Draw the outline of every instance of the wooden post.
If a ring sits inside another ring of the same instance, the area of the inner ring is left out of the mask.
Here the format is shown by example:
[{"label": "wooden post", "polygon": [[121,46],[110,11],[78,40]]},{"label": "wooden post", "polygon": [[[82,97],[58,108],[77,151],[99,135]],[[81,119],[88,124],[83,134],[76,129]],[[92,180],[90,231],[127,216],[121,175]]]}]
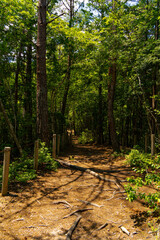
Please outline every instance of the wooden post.
[{"label": "wooden post", "polygon": [[60,151],[60,134],[58,134],[57,137],[57,155],[59,155]]},{"label": "wooden post", "polygon": [[53,142],[52,155],[53,158],[56,158],[56,134],[53,134]]},{"label": "wooden post", "polygon": [[125,137],[123,133],[122,138],[122,149],[125,149]]},{"label": "wooden post", "polygon": [[35,141],[34,154],[34,168],[37,172],[38,168],[38,158],[39,144],[39,140],[37,140]]},{"label": "wooden post", "polygon": [[65,143],[68,147],[69,143],[69,140],[68,131],[66,131],[65,139],[66,137]]},{"label": "wooden post", "polygon": [[148,147],[148,136],[149,135],[145,134],[145,153],[147,153]]},{"label": "wooden post", "polygon": [[3,168],[3,172],[2,187],[2,196],[6,196],[8,192],[8,182],[9,172],[10,156],[11,148],[9,147],[5,147],[4,150],[4,157]]},{"label": "wooden post", "polygon": [[63,151],[65,144],[65,136],[63,132],[61,140],[61,148]]},{"label": "wooden post", "polygon": [[155,134],[151,134],[151,156],[154,156],[155,154]]},{"label": "wooden post", "polygon": [[71,147],[72,145],[72,131],[70,134],[70,138],[69,141]]}]

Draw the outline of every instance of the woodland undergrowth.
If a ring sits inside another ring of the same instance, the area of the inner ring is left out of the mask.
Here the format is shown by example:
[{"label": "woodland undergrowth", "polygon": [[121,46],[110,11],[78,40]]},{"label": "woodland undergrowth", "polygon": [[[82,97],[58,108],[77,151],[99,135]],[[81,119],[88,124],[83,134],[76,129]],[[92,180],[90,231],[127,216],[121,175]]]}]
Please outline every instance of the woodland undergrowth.
[{"label": "woodland undergrowth", "polygon": [[[9,172],[9,182],[26,182],[29,180],[36,178],[37,174],[34,168],[34,158],[32,157],[28,157],[26,153],[24,153],[22,157],[15,159],[10,163]],[[39,169],[42,169],[46,171],[51,170],[56,170],[58,166],[57,162],[53,159],[49,150],[46,146],[44,142],[41,142],[40,144],[39,153],[39,157],[38,161]],[[2,184],[3,167],[0,167],[0,184]]]},{"label": "woodland undergrowth", "polygon": [[[133,176],[127,179],[128,183],[125,187],[126,192],[127,194],[127,198],[129,201],[133,201],[139,199],[145,202],[145,203],[150,209],[149,213],[150,212],[151,214],[156,213],[158,217],[159,222],[160,220],[160,155],[158,154],[153,157],[152,158],[150,154],[142,153],[136,149],[132,149],[129,155],[126,156],[127,164],[129,164],[135,172],[135,176]],[[145,188],[145,186],[150,186],[152,190],[148,193],[146,193]]]}]

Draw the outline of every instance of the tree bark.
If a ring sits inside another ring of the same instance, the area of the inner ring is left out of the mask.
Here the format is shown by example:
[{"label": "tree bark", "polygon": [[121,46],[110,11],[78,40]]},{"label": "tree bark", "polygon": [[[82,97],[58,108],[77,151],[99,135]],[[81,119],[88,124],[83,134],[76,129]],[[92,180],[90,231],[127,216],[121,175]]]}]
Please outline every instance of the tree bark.
[{"label": "tree bark", "polygon": [[[103,115],[102,111],[103,113],[102,100],[102,84],[99,84],[99,101],[98,106],[99,104],[99,107],[98,111],[99,109],[98,124],[98,144],[103,144],[104,140],[103,133]],[[100,78],[102,78],[101,75]]]},{"label": "tree bark", "polygon": [[114,107],[114,97],[115,93],[116,79],[116,63],[113,62],[111,67],[110,68],[108,87],[108,120],[110,135],[112,146],[113,150],[119,152],[120,150],[119,144],[117,138],[116,130],[115,126],[114,111],[113,113]]},{"label": "tree bark", "polygon": [[[152,92],[151,107],[152,111],[151,115],[151,139],[152,139],[151,144],[151,155],[153,156],[155,153],[155,137],[152,138],[153,134],[154,135],[155,135],[156,129],[156,116],[155,111],[157,108],[157,102],[155,98],[155,97],[157,93],[157,83],[159,72],[158,74],[159,68],[159,67],[157,63],[156,63],[154,68],[153,69],[153,79]],[[158,40],[159,38],[159,20],[156,20],[155,27],[155,40]],[[157,0],[157,8],[159,14],[159,0]]]},{"label": "tree bark", "polygon": [[3,114],[5,120],[9,128],[9,131],[15,142],[20,153],[21,156],[22,154],[22,148],[14,131],[14,129],[12,123],[10,121],[6,112],[3,104],[1,98],[0,100],[0,108]]},{"label": "tree bark", "polygon": [[[73,52],[73,44],[69,41],[72,39],[68,39],[69,43],[68,44],[69,53],[68,54],[68,64],[67,73],[67,77],[66,81],[65,86],[64,94],[62,102],[62,110],[61,110],[63,117],[65,114],[66,107],[67,101],[67,100],[70,84],[71,68],[72,64]],[[70,0],[69,17],[70,17],[69,22],[69,28],[73,27],[73,23],[74,9],[74,0]]]},{"label": "tree bark", "polygon": [[71,57],[69,53],[68,60],[68,64],[67,77],[65,85],[65,87],[62,103],[62,108],[61,112],[64,117],[65,114],[66,106],[67,102],[68,92],[69,92],[70,80],[70,75],[71,61]]},{"label": "tree bark", "polygon": [[25,112],[26,132],[26,141],[27,143],[31,143],[32,141],[32,42],[32,35],[29,31],[28,35],[28,39],[27,54],[27,59],[26,74],[25,89],[24,106]]},{"label": "tree bark", "polygon": [[15,114],[14,112],[15,118],[15,122],[14,124],[15,132],[19,131],[18,130],[18,115],[17,117],[18,113],[18,84],[19,86],[18,82],[20,70],[20,64],[22,49],[22,44],[20,44],[20,48],[18,53],[17,56],[16,68],[15,77],[15,84],[14,88],[15,86],[14,102],[14,108]]},{"label": "tree bark", "polygon": [[45,142],[48,144],[49,140],[48,127],[48,114],[47,93],[47,86],[46,65],[46,0],[39,0],[38,9],[38,22],[37,43],[37,137],[41,139],[41,141]]}]

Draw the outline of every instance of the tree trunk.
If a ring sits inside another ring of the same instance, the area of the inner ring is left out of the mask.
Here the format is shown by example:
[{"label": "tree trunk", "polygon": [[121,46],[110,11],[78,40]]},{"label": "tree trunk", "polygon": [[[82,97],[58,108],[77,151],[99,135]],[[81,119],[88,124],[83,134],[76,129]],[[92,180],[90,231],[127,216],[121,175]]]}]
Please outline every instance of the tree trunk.
[{"label": "tree trunk", "polygon": [[45,142],[48,144],[49,140],[48,127],[48,114],[47,93],[47,86],[46,65],[46,0],[39,0],[38,11],[38,22],[37,43],[37,137],[41,139],[41,141]]},{"label": "tree trunk", "polygon": [[20,153],[21,156],[22,154],[22,148],[20,144],[14,131],[14,129],[12,123],[10,121],[6,112],[3,104],[1,98],[0,101],[0,108],[3,114],[5,120],[9,128],[9,131],[15,142]]},{"label": "tree trunk", "polygon": [[[70,41],[72,39],[67,40],[69,41],[68,48],[69,49],[68,58],[68,62],[67,77],[66,81],[65,86],[64,94],[62,102],[62,110],[61,110],[63,117],[65,114],[66,107],[67,101],[67,100],[70,84],[70,80],[71,70],[73,54],[73,45]],[[69,28],[73,27],[73,23],[74,9],[74,0],[70,0],[69,17],[70,17],[69,22]]]},{"label": "tree trunk", "polygon": [[21,56],[22,48],[22,44],[20,44],[20,48],[18,53],[17,56],[17,60],[16,64],[17,64],[16,68],[15,77],[15,87],[14,85],[15,89],[14,102],[15,119],[15,125],[14,129],[15,127],[15,132],[19,131],[18,130],[18,115],[17,117],[18,113],[18,81],[20,70],[20,64]]},{"label": "tree trunk", "polygon": [[[99,107],[98,112],[99,112],[98,121],[98,144],[103,144],[104,140],[103,133],[103,115],[102,110],[103,112],[102,101],[102,86],[103,85],[99,84],[99,104],[98,102]],[[101,76],[100,77],[101,79]]]},{"label": "tree trunk", "polygon": [[61,112],[64,117],[65,113],[67,101],[68,93],[69,92],[70,80],[70,74],[71,62],[71,58],[69,53],[68,60],[68,68],[67,72],[68,71],[67,75],[67,79],[66,80],[64,93],[62,103],[62,108]]},{"label": "tree trunk", "polygon": [[[152,110],[151,117],[151,140],[152,138],[151,143],[151,155],[153,156],[155,153],[155,139],[156,123],[156,118],[155,111],[157,108],[157,102],[155,98],[155,97],[157,93],[157,83],[159,72],[158,74],[159,68],[159,67],[157,63],[156,64],[154,69],[153,67],[153,78],[152,93],[151,106]],[[155,27],[155,40],[158,40],[159,38],[159,20],[156,20]],[[159,0],[157,0],[157,8],[159,14]],[[153,136],[155,137],[152,137]]]},{"label": "tree trunk", "polygon": [[116,82],[116,63],[112,63],[112,65],[110,69],[110,78],[108,84],[108,120],[110,135],[112,145],[113,149],[113,150],[118,152],[120,151],[119,144],[117,138],[116,130],[115,126],[114,111],[113,113],[114,107],[114,98]]},{"label": "tree trunk", "polygon": [[27,54],[27,60],[26,73],[25,90],[24,107],[25,111],[25,115],[26,129],[25,128],[26,134],[26,141],[27,143],[31,143],[32,141],[32,63],[31,65],[32,61],[32,37],[31,33],[28,33],[28,39]]}]

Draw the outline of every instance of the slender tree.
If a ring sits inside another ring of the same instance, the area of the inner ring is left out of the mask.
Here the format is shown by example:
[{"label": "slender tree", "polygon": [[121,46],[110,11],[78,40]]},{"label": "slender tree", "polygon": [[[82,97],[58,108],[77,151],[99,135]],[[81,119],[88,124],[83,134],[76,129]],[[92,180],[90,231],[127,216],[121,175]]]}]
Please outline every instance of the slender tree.
[{"label": "slender tree", "polygon": [[[70,37],[68,40],[68,58],[67,75],[65,84],[65,88],[62,102],[62,109],[61,111],[63,116],[65,115],[65,111],[66,107],[68,94],[70,85],[71,72],[71,68],[73,59],[73,47],[72,40]],[[73,27],[74,8],[74,0],[70,0],[69,9],[69,28]]]},{"label": "slender tree", "polygon": [[[114,111],[114,104],[115,90],[117,79],[117,65],[116,61],[117,61],[116,57],[112,56],[110,62],[111,60],[109,71],[108,91],[108,123],[109,127],[110,135],[112,146],[114,151],[118,151],[120,150],[118,141],[117,136],[115,124]],[[113,22],[112,26],[111,26],[113,34],[115,35],[117,34],[116,29],[116,27]],[[115,10],[115,0],[113,0],[112,3],[112,12],[116,11]],[[116,48],[117,44],[115,39],[113,48]],[[114,39],[114,36],[113,37]],[[116,50],[115,51],[116,53]]]},{"label": "slender tree", "polygon": [[47,143],[49,142],[48,125],[48,114],[47,93],[47,86],[46,65],[46,0],[39,0],[38,9],[38,21],[37,42],[37,137],[41,139],[43,141]]}]

